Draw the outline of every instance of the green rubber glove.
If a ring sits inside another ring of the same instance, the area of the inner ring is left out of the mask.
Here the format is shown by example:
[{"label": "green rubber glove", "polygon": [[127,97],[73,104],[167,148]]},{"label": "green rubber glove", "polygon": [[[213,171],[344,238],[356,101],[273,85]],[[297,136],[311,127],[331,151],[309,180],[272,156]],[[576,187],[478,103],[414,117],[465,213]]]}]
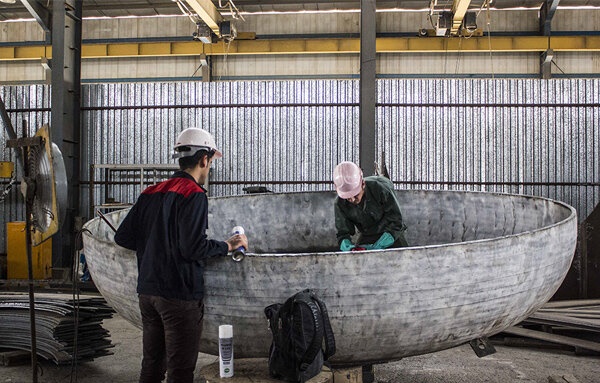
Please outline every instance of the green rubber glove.
[{"label": "green rubber glove", "polygon": [[392,246],[395,241],[394,237],[389,233],[388,232],[384,232],[378,240],[373,244],[372,249],[384,249],[389,247]]},{"label": "green rubber glove", "polygon": [[340,250],[343,251],[350,251],[355,247],[349,239],[345,239],[341,242],[340,246]]}]

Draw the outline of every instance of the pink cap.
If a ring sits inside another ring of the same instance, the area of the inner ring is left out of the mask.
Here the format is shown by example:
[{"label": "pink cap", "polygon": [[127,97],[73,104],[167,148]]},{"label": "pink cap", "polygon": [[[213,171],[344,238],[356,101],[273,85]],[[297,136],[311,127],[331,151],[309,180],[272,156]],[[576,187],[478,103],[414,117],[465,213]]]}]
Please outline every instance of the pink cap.
[{"label": "pink cap", "polygon": [[344,161],[337,165],[334,170],[333,179],[337,193],[340,198],[346,199],[354,197],[360,193],[362,185],[362,171],[354,162]]}]

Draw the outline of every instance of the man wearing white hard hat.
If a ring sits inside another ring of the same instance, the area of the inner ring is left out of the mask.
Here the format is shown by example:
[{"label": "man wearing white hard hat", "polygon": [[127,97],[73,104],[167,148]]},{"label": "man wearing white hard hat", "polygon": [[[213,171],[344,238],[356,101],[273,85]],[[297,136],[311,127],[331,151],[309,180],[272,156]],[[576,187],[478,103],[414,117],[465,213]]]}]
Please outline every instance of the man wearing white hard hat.
[{"label": "man wearing white hard hat", "polygon": [[[341,251],[371,250],[409,246],[404,237],[405,226],[403,222],[399,204],[396,197],[392,182],[387,178],[380,176],[363,177],[361,169],[355,163],[345,161],[337,165],[334,170],[333,179],[336,191],[338,195],[334,204],[336,230],[338,243]],[[352,238],[355,234],[358,229],[359,235],[356,244],[352,243]]]},{"label": "man wearing white hard hat", "polygon": [[117,244],[136,251],[138,263],[138,279],[137,290],[143,327],[143,358],[139,382],[161,382],[167,373],[168,382],[192,382],[199,349],[199,341],[202,327],[204,287],[203,274],[203,261],[208,258],[224,256],[241,246],[248,247],[246,236],[237,234],[224,241],[208,239],[206,233],[208,222],[208,201],[205,190],[202,186],[207,180],[213,159],[222,157],[211,134],[204,129],[188,128],[181,132],[176,141],[173,157],[178,159],[180,170],[174,173],[170,179],[145,189],[118,229],[114,237]]}]

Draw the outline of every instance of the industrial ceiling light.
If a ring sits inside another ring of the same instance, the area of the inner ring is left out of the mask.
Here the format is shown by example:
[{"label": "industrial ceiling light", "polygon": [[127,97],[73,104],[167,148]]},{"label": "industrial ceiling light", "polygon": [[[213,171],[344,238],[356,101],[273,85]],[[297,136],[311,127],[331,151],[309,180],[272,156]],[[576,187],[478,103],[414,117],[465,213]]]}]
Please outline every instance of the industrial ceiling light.
[{"label": "industrial ceiling light", "polygon": [[0,0],[0,2],[11,4],[17,3],[16,2],[16,0]]}]

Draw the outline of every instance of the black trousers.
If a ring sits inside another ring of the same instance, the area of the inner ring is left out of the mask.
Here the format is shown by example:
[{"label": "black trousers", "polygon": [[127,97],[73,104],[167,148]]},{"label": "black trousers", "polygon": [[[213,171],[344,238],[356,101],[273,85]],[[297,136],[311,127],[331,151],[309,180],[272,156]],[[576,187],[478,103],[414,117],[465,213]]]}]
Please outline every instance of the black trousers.
[{"label": "black trousers", "polygon": [[167,381],[171,383],[179,383],[192,382],[199,349],[199,342],[201,334],[204,307],[202,301],[185,301],[146,295],[139,295],[139,305],[142,317],[143,331],[143,357],[139,383],[154,383],[162,382],[167,372]]}]

